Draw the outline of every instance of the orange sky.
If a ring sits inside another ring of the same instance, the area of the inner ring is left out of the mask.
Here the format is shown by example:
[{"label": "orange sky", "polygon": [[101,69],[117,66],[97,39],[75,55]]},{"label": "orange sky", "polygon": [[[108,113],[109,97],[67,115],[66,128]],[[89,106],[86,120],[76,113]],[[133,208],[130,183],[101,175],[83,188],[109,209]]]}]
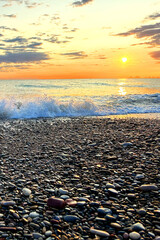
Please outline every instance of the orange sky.
[{"label": "orange sky", "polygon": [[[147,78],[160,78],[160,52],[159,48],[160,44],[160,13],[160,2],[156,0],[140,0],[131,1],[125,0],[117,1],[95,0],[60,0],[47,0],[29,0],[25,1],[17,0],[4,0],[0,2],[1,12],[0,16],[1,20],[0,29],[0,79],[30,79],[89,78],[128,78],[132,77]],[[127,61],[123,64],[122,57],[126,57]]]}]

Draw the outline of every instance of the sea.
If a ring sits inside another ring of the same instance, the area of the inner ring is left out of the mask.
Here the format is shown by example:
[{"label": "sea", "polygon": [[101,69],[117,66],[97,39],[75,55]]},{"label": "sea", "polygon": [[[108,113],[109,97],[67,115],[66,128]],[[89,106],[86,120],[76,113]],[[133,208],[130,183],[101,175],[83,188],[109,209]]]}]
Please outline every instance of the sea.
[{"label": "sea", "polygon": [[158,114],[160,117],[160,78],[154,79],[72,79],[26,80],[0,80],[0,119],[17,119],[44,118],[71,117],[98,116],[113,116],[136,114]]}]

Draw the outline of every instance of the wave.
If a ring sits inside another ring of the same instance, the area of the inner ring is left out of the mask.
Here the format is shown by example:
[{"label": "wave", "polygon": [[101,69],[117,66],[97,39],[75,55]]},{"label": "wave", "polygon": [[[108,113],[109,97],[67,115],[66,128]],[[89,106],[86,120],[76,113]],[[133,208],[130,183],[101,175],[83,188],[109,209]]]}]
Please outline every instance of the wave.
[{"label": "wave", "polygon": [[58,117],[71,117],[90,116],[94,116],[117,115],[136,113],[160,113],[160,94],[158,93],[156,94],[132,95],[120,96],[116,95],[112,96],[98,97],[90,99],[75,98],[75,99],[68,98],[56,99],[44,97],[40,98],[36,98],[31,100],[27,100],[19,101],[15,99],[6,99],[0,100],[0,119],[15,119],[19,118],[23,119],[34,118],[49,117],[53,118]]},{"label": "wave", "polygon": [[90,101],[83,101],[77,102],[73,101],[65,102],[60,102],[50,98],[45,99],[41,98],[43,99],[36,99],[35,101],[27,102],[19,102],[2,100],[0,103],[0,119],[17,118],[31,118],[52,117],[68,117],[87,116],[92,116],[98,115],[97,111],[97,107]]}]

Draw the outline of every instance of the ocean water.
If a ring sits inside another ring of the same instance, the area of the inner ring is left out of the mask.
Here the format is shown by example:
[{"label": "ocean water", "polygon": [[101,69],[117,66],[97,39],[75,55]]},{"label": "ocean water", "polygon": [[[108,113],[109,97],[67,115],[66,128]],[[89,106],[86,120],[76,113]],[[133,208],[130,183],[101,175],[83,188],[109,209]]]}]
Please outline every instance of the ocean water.
[{"label": "ocean water", "polygon": [[160,79],[68,79],[64,80],[0,80],[0,119],[27,118],[54,117],[69,117],[92,116],[101,116],[116,115],[146,113],[160,113]]}]

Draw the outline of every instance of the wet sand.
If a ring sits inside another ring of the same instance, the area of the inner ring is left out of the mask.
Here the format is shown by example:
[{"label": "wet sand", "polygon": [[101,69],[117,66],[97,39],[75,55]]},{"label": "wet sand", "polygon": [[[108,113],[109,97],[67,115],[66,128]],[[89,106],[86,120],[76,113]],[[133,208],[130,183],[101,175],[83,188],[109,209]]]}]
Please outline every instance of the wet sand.
[{"label": "wet sand", "polygon": [[66,240],[79,239],[155,239],[160,239],[160,165],[159,161],[160,153],[160,119],[152,119],[129,118],[123,119],[99,118],[76,118],[60,119],[7,120],[0,122],[0,239],[58,239]]}]

